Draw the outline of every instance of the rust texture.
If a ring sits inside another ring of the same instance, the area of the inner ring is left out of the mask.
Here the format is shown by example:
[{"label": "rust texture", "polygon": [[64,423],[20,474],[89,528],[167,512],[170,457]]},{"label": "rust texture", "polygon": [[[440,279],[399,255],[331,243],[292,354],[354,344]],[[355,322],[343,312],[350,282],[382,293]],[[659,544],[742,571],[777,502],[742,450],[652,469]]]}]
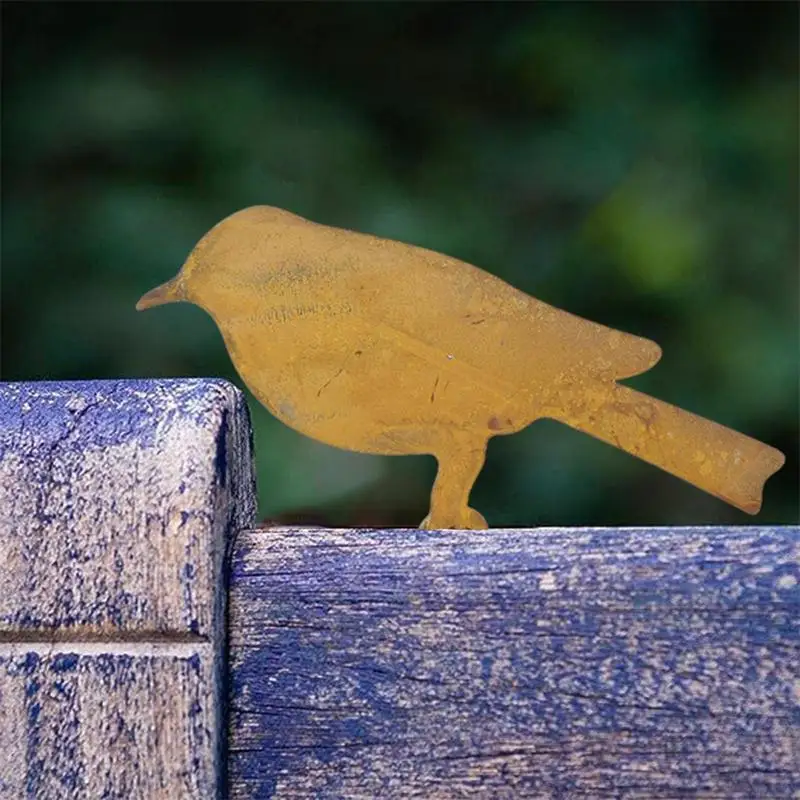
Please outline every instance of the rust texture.
[{"label": "rust texture", "polygon": [[235,367],[250,390],[277,418],[301,433],[340,448],[375,454],[432,454],[439,464],[425,528],[485,528],[486,520],[468,504],[469,493],[483,466],[488,438],[520,431],[539,418],[552,418],[637,456],[750,514],[759,512],[764,482],[785,463],[783,453],[754,439],[616,382],[651,369],[662,353],[654,342],[591,322],[535,299],[471,264],[419,247],[315,223],[274,207],[257,206],[232,214],[209,231],[194,248],[177,277],[140,298],[138,309],[175,301],[193,302],[211,315],[220,330]]}]

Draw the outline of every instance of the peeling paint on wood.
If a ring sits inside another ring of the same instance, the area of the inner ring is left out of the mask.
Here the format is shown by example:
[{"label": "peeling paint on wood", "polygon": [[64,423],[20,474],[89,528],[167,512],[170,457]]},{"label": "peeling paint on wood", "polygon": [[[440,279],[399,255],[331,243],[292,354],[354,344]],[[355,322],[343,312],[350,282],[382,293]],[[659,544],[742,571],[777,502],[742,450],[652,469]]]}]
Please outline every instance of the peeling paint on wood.
[{"label": "peeling paint on wood", "polygon": [[254,498],[249,423],[242,395],[227,382],[212,380],[0,384],[0,798],[209,798],[215,795],[225,774],[220,754],[223,725],[219,692],[224,665],[225,549],[230,534],[254,521]]},{"label": "peeling paint on wood", "polygon": [[745,528],[492,530],[487,532],[251,530],[236,538],[230,600],[230,785],[233,798],[642,798],[795,798],[800,787],[800,532],[799,528]]}]

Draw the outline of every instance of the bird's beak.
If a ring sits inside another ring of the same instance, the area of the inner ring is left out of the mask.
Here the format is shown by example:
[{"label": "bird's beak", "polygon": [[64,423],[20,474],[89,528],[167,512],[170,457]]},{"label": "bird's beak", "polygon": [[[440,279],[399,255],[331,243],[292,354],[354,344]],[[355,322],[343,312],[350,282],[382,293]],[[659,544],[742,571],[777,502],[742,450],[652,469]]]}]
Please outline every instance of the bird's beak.
[{"label": "bird's beak", "polygon": [[160,305],[173,302],[177,302],[185,298],[184,292],[177,277],[151,290],[141,297],[136,305],[136,309],[140,311]]}]

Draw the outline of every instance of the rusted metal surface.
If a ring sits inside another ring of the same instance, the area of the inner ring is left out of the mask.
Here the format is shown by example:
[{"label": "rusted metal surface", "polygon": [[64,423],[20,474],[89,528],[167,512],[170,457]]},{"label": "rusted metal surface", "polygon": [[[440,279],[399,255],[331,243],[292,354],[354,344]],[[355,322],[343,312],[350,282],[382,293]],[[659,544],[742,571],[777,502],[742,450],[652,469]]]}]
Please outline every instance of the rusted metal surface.
[{"label": "rusted metal surface", "polygon": [[475,266],[419,247],[317,224],[280,209],[262,206],[242,210],[219,223],[197,245],[176,278],[142,297],[138,309],[185,299],[205,309],[217,323],[236,369],[255,396],[280,420],[304,434],[336,447],[376,454],[433,454],[439,467],[424,528],[483,528],[487,521],[468,505],[469,493],[483,465],[488,438],[519,431],[539,418],[552,418],[620,448],[753,515],[760,509],[763,484],[784,462],[784,454],[752,438],[617,383],[651,368],[662,354],[656,343],[579,318],[527,295]]}]

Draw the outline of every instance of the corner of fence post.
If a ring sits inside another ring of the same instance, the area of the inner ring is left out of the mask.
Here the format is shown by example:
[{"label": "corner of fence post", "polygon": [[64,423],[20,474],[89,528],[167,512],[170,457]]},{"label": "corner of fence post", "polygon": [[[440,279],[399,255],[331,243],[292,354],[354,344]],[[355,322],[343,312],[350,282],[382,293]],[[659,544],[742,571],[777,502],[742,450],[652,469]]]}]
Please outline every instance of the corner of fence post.
[{"label": "corner of fence post", "polygon": [[222,680],[225,667],[226,550],[235,532],[255,522],[255,498],[249,417],[241,392],[220,380],[0,383],[0,758],[0,797],[37,796],[76,798],[109,796],[210,798],[221,791],[225,773]]}]

